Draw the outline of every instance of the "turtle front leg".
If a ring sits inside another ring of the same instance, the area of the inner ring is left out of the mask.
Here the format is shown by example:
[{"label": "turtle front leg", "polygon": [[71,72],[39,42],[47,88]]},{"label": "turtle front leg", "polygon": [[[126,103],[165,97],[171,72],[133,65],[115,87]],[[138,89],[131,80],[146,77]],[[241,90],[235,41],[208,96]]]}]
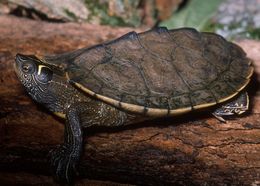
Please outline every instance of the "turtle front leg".
[{"label": "turtle front leg", "polygon": [[81,154],[82,150],[82,133],[79,115],[80,115],[78,110],[76,106],[70,106],[68,109],[66,116],[66,120],[64,134],[64,143],[59,146],[55,149],[50,152],[51,158],[51,167],[56,179],[61,182],[65,182],[70,183],[76,171],[76,168],[80,159]]}]

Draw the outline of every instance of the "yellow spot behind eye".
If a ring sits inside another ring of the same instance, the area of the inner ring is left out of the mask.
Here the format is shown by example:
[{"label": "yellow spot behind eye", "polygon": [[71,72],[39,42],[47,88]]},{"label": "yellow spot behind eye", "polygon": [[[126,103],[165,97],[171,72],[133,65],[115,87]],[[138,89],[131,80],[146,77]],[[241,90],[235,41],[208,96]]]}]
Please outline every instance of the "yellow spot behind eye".
[{"label": "yellow spot behind eye", "polygon": [[41,73],[41,71],[43,67],[47,68],[47,67],[43,65],[39,65],[38,67],[38,71],[37,75],[40,75]]},{"label": "yellow spot behind eye", "polygon": [[42,66],[43,68],[44,66],[43,65],[39,65],[38,67],[38,71],[37,75],[40,75],[41,73]]}]

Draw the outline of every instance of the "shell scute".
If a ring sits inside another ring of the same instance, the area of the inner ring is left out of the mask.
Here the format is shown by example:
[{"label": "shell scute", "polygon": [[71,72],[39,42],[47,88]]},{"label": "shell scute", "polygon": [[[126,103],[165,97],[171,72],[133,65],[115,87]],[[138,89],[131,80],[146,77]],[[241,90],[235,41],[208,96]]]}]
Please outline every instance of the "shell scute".
[{"label": "shell scute", "polygon": [[169,108],[169,104],[168,102],[169,98],[168,97],[160,96],[155,96],[151,97],[148,97],[146,98],[146,102],[145,106],[149,108],[154,108],[158,107],[159,104],[161,106],[158,108],[165,109],[171,109]]},{"label": "shell scute", "polygon": [[147,90],[144,84],[143,83],[139,84],[135,83],[133,84],[131,80],[134,77],[140,79],[142,79],[141,75],[138,69],[135,67],[133,65],[130,61],[124,60],[126,61],[120,61],[117,59],[113,59],[115,60],[112,60],[108,63],[100,65],[93,69],[91,74],[86,80],[86,85],[88,80],[89,81],[90,81],[94,79],[99,79],[105,84],[109,87],[112,87],[114,90],[124,94],[145,95],[147,94]]},{"label": "shell scute", "polygon": [[216,70],[215,71],[215,66],[210,63],[201,57],[194,57],[193,58],[192,53],[186,53],[186,55],[183,55],[183,49],[181,48],[177,48],[175,54],[175,58],[173,62],[172,62],[174,66],[176,73],[179,74],[180,78],[182,79],[184,84],[191,90],[195,90],[200,89],[212,81],[217,78],[218,74]]},{"label": "shell scute", "polygon": [[[140,44],[143,48],[145,52],[150,54],[150,55],[158,58],[162,60],[168,60],[168,61],[172,60],[171,57],[171,55],[174,50],[177,46],[177,43],[173,42],[171,36],[166,28],[165,29],[161,29],[151,30],[140,34],[139,36],[139,40]],[[160,30],[162,31],[157,31]]]},{"label": "shell scute", "polygon": [[131,95],[127,94],[129,95],[123,95],[120,101],[120,102],[131,103],[135,102],[138,104],[136,105],[140,105],[145,106],[146,105],[146,101],[145,96],[135,95]]}]

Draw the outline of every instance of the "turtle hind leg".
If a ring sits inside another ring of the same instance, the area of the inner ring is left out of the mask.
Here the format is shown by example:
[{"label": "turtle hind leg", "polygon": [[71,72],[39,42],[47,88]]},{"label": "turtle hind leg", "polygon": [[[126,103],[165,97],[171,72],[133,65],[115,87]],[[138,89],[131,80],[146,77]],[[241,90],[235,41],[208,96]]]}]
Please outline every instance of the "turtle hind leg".
[{"label": "turtle hind leg", "polygon": [[218,115],[213,112],[212,114],[215,118],[224,123],[226,123],[226,120],[221,116],[223,115]]},{"label": "turtle hind leg", "polygon": [[249,107],[249,98],[247,92],[242,92],[237,98],[232,101],[225,104],[215,110],[212,114],[220,121],[225,123],[227,121],[222,117],[226,116],[239,115],[247,111]]}]

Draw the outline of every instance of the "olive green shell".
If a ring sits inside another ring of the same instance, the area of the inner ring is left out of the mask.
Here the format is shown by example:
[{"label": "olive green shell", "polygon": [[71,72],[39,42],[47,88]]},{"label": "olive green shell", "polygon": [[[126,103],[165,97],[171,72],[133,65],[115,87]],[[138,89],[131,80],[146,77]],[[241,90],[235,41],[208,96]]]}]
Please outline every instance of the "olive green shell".
[{"label": "olive green shell", "polygon": [[151,109],[158,112],[150,112],[151,116],[163,110],[165,114],[175,113],[175,111],[186,112],[194,109],[208,107],[227,100],[233,97],[243,89],[248,83],[253,72],[250,60],[246,56],[245,52],[238,46],[232,43],[227,41],[222,37],[218,35],[210,33],[202,33],[190,28],[185,28],[173,30],[167,30],[167,28],[159,28],[141,33],[131,32],[115,40],[89,48],[82,49],[72,52],[52,57],[45,57],[45,60],[50,63],[56,64],[66,72],[68,77],[71,82],[91,95],[115,106],[121,108],[135,112],[147,112]]}]

